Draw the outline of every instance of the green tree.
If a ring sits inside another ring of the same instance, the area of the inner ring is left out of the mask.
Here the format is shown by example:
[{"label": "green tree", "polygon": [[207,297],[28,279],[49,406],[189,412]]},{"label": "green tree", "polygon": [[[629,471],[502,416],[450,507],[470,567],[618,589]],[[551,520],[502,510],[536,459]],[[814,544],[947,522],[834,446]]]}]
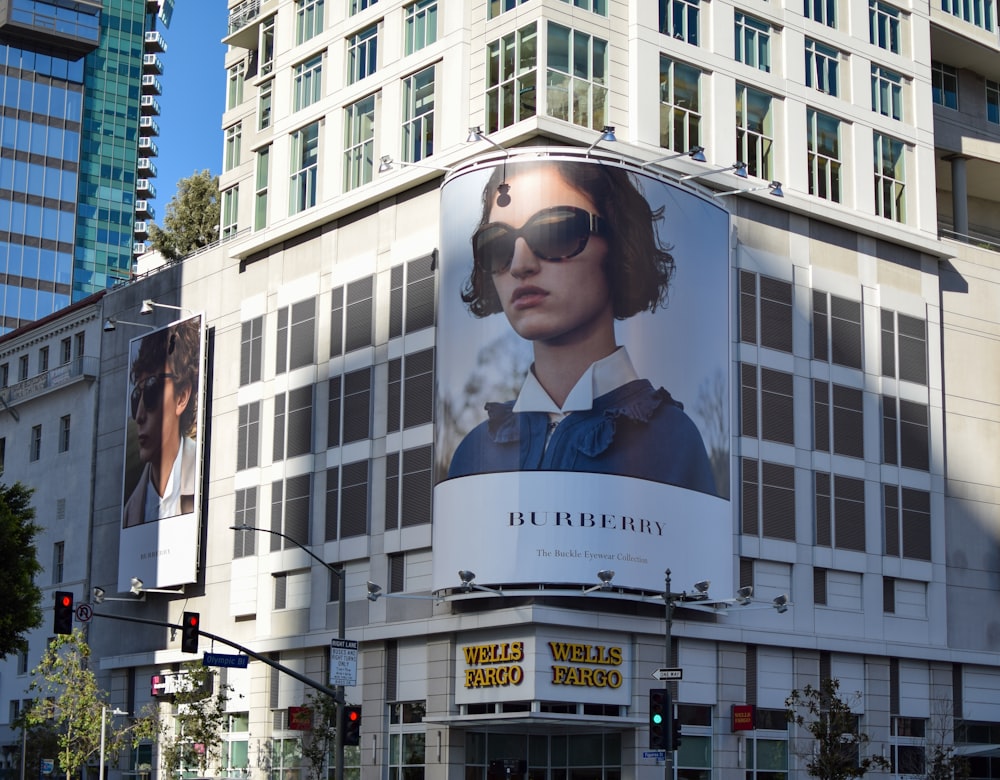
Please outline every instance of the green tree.
[{"label": "green tree", "polygon": [[871,737],[859,729],[858,717],[851,711],[850,703],[840,696],[839,680],[827,678],[817,688],[807,684],[803,690],[793,690],[785,700],[787,720],[806,730],[816,742],[812,750],[804,751],[807,773],[822,780],[845,780],[864,777],[869,771],[890,769],[890,762],[882,755],[865,755]]},{"label": "green tree", "polygon": [[9,486],[0,484],[0,559],[5,563],[0,569],[0,592],[4,592],[4,608],[0,612],[0,658],[28,649],[27,632],[41,625],[42,615],[40,606],[41,592],[33,580],[42,569],[37,559],[35,538],[40,529],[34,521],[35,512],[31,504],[32,490],[19,482]]},{"label": "green tree", "polygon": [[335,745],[337,714],[337,704],[333,698],[325,694],[317,692],[309,695],[307,707],[310,713],[309,727],[303,731],[302,754],[308,764],[308,780],[325,780],[327,763]]},{"label": "green tree", "polygon": [[193,660],[182,665],[179,689],[174,695],[175,713],[169,721],[160,723],[160,751],[166,777],[174,777],[196,766],[200,776],[217,773],[208,771],[210,767],[218,771],[220,763],[222,739],[227,723],[226,705],[231,687],[221,684],[213,670]]},{"label": "green tree", "polygon": [[180,180],[177,185],[177,191],[166,207],[166,214],[163,221],[163,227],[153,224],[150,230],[150,239],[154,248],[170,261],[178,261],[195,250],[213,243],[219,239],[220,211],[218,176],[212,176],[208,168]]},{"label": "green tree", "polygon": [[21,726],[26,728],[35,751],[46,744],[55,746],[59,770],[68,778],[77,776],[82,768],[97,761],[100,751],[102,717],[106,717],[105,736],[105,760],[113,763],[124,748],[137,746],[140,741],[155,737],[155,721],[143,717],[121,727],[109,715],[108,696],[98,685],[96,677],[90,668],[90,649],[80,629],[69,635],[59,635],[50,643],[37,667],[32,671],[29,691],[34,694],[34,703],[23,716]]}]

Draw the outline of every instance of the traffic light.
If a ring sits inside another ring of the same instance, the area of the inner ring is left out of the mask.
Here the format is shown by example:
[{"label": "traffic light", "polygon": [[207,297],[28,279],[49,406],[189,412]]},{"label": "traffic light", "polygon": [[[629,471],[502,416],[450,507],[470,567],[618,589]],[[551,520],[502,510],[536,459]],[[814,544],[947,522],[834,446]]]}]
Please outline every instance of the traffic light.
[{"label": "traffic light", "polygon": [[672,751],[676,751],[680,748],[682,739],[681,728],[681,722],[678,718],[672,717],[671,720],[671,744],[670,748]]},{"label": "traffic light", "polygon": [[343,723],[343,737],[342,744],[346,746],[356,746],[360,745],[361,706],[344,706]]},{"label": "traffic light", "polygon": [[196,612],[184,612],[183,617],[181,650],[186,653],[198,653],[199,635],[200,614]]},{"label": "traffic light", "polygon": [[670,693],[668,689],[651,689],[649,693],[649,749],[667,750],[668,727],[670,711],[672,706]]},{"label": "traffic light", "polygon": [[72,633],[73,627],[74,605],[74,597],[72,592],[62,591],[55,591],[55,599],[53,623],[53,630],[55,634],[67,635]]}]

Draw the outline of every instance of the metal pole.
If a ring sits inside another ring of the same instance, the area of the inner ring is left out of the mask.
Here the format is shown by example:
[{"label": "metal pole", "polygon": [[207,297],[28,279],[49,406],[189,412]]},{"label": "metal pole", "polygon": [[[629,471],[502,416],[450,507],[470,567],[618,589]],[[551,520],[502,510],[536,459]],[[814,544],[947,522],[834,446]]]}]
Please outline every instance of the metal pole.
[{"label": "metal pole", "polygon": [[102,705],[101,716],[100,749],[99,772],[99,780],[104,780],[105,774],[105,740],[106,718],[106,705]]},{"label": "metal pole", "polygon": [[[665,615],[665,668],[672,668],[672,624],[674,608],[674,595],[671,588],[671,572],[669,568],[665,572],[665,589],[664,593]],[[667,685],[671,690],[670,704],[667,715],[666,730],[668,737],[668,748],[665,752],[664,771],[664,780],[673,780],[674,773],[673,768],[673,702],[675,685],[668,680]]]}]

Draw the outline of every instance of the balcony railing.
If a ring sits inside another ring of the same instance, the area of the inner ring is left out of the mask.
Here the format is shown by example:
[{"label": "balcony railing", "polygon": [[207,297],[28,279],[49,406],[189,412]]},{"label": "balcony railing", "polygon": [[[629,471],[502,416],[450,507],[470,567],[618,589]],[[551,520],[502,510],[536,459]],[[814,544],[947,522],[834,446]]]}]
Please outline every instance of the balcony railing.
[{"label": "balcony railing", "polygon": [[94,356],[80,356],[67,363],[43,372],[35,376],[0,389],[0,397],[5,405],[12,406],[83,378],[92,379],[97,377],[99,368],[99,359]]},{"label": "balcony railing", "polygon": [[228,34],[235,33],[258,17],[260,13],[261,0],[246,0],[231,11],[228,18]]}]

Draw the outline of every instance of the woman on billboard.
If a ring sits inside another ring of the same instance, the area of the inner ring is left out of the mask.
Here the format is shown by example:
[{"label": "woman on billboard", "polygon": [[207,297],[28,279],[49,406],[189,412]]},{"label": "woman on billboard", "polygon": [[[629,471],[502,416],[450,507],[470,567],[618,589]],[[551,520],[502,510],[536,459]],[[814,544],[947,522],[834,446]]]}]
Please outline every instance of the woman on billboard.
[{"label": "woman on billboard", "polygon": [[482,473],[527,470],[575,471],[627,475],[713,494],[717,492],[711,464],[697,427],[667,390],[639,377],[625,347],[616,342],[614,322],[663,307],[676,264],[655,230],[663,209],[652,210],[624,169],[587,162],[543,160],[496,167],[484,190],[481,219],[472,236],[473,265],[461,295],[470,313],[479,318],[503,312],[514,331],[532,344],[533,362],[516,400],[486,403],[487,418],[462,439],[450,463],[448,478]]},{"label": "woman on billboard", "polygon": [[141,475],[124,508],[124,527],[130,527],[194,511],[197,448],[195,438],[200,351],[200,317],[194,317],[151,333],[142,339],[130,369],[131,390],[129,412],[135,426],[139,460],[142,466]]}]

